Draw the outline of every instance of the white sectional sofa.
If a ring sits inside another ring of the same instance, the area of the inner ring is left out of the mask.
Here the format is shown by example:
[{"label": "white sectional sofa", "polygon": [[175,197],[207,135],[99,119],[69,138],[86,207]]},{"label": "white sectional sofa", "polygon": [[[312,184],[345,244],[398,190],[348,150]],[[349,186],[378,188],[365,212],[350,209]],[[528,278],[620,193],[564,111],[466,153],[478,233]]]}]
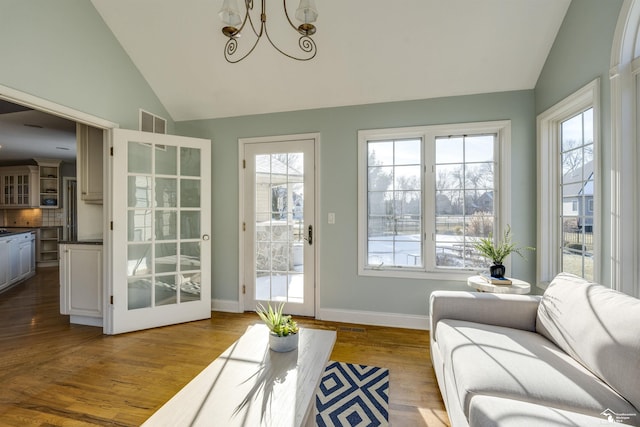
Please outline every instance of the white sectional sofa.
[{"label": "white sectional sofa", "polygon": [[434,291],[430,298],[431,330],[431,355],[438,383],[453,427],[524,426],[529,427],[568,426],[591,427],[606,425],[610,422],[640,426],[640,300],[572,275],[562,273],[555,278],[542,296],[514,295],[448,291]]}]

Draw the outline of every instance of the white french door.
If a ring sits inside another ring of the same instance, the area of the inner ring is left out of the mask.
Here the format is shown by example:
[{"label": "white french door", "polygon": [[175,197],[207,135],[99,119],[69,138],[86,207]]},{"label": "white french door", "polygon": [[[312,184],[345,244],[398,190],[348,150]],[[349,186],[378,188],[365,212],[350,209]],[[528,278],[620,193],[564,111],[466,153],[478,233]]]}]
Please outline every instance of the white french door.
[{"label": "white french door", "polygon": [[261,142],[241,141],[245,164],[243,180],[244,184],[243,217],[243,267],[244,311],[254,311],[258,302],[286,302],[285,313],[314,317],[315,311],[315,190],[315,138],[283,141]]},{"label": "white french door", "polygon": [[211,318],[211,242],[209,237],[211,225],[210,209],[211,149],[209,140],[127,130],[113,129],[112,186],[113,227],[112,236],[112,259],[113,271],[111,291],[112,300],[104,332],[114,334],[202,319]]}]

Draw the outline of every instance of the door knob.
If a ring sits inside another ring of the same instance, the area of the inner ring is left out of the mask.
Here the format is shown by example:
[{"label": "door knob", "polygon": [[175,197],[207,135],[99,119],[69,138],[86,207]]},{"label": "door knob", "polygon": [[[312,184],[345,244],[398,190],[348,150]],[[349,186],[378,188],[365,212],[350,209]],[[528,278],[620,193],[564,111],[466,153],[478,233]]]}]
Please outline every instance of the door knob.
[{"label": "door knob", "polygon": [[208,234],[204,234],[202,237],[202,238],[204,241],[208,241],[209,240],[209,236]]}]

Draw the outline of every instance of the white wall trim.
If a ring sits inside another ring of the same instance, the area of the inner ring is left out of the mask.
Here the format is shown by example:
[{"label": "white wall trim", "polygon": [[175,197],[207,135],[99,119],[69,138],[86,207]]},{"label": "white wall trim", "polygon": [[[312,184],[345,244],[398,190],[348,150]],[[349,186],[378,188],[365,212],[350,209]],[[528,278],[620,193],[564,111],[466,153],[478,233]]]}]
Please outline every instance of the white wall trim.
[{"label": "white wall trim", "polygon": [[319,166],[321,162],[320,156],[321,136],[320,132],[309,132],[311,133],[244,138],[238,138],[238,200],[239,206],[238,229],[238,279],[238,299],[239,313],[245,309],[245,300],[243,292],[246,259],[244,233],[242,225],[245,217],[245,170],[243,165],[245,149],[248,144],[309,140],[314,140],[314,200],[314,262],[315,266],[314,279],[314,312],[317,316],[320,303],[320,281],[321,261],[320,257],[321,245],[322,225],[320,213],[320,183],[321,179]]},{"label": "white wall trim", "polygon": [[[498,215],[497,229],[502,230],[511,222],[511,206],[512,202],[511,173],[512,154],[511,147],[511,120],[499,120],[497,121],[471,122],[396,128],[358,130],[358,188],[358,221],[357,225],[358,235],[358,250],[357,259],[359,276],[389,277],[421,279],[466,281],[471,272],[475,273],[476,269],[446,269],[435,266],[435,249],[430,243],[430,237],[423,240],[423,252],[424,266],[420,268],[378,268],[367,265],[368,210],[367,203],[367,145],[369,141],[393,139],[414,138],[422,140],[423,156],[422,163],[428,171],[433,163],[433,154],[428,153],[437,137],[450,135],[495,133],[497,137],[496,156],[496,183],[495,190],[498,195],[499,206],[495,208]],[[423,178],[422,200],[424,233],[429,237],[436,230],[429,226],[433,221],[434,213],[431,202],[435,197],[433,186],[433,178],[427,178],[428,173],[424,173]],[[507,258],[505,262],[507,269],[511,269],[511,259]]]},{"label": "white wall trim", "polygon": [[[593,107],[594,158],[595,186],[597,196],[602,198],[600,158],[600,79],[597,78],[537,116],[538,150],[537,154],[538,174],[537,197],[538,212],[537,217],[537,281],[543,289],[561,269],[560,260],[560,250],[558,239],[560,227],[556,220],[560,214],[561,204],[559,191],[560,177],[558,172],[560,167],[558,155],[560,151],[560,142],[559,127],[562,122],[589,107]],[[598,245],[595,250],[596,258],[594,265],[594,277],[596,281],[600,281],[599,266],[601,258],[601,227],[596,227],[594,231],[594,238]],[[594,220],[597,224],[602,224],[600,203],[595,205]]]},{"label": "white wall trim", "polygon": [[635,67],[639,56],[640,0],[625,0],[620,11],[612,45],[610,66],[611,100],[611,210],[610,214],[611,222],[610,236],[611,240],[611,267],[610,284],[612,288],[637,297],[640,296],[640,285],[638,281],[640,274],[640,264],[638,260],[640,232],[638,221],[640,214],[640,202],[637,192],[639,182],[637,170],[640,161],[637,145],[637,125],[636,112],[639,93]]},{"label": "white wall trim", "polygon": [[430,326],[430,316],[414,315],[365,311],[322,308],[318,310],[317,318],[320,320],[378,326],[389,327],[394,327],[423,330],[429,330]]},{"label": "white wall trim", "polygon": [[6,86],[0,85],[0,98],[12,102],[66,119],[104,129],[115,128],[119,128],[118,124],[56,103],[25,93]]},{"label": "white wall trim", "polygon": [[239,301],[229,300],[215,299],[211,299],[211,310],[216,311],[234,313],[242,313],[243,311]]},{"label": "white wall trim", "polygon": [[[105,138],[105,152],[111,144],[112,136],[112,129],[119,128],[119,124],[53,102],[0,84],[0,98],[15,103],[73,121],[105,130],[104,134]],[[111,251],[112,242],[108,227],[109,221],[105,220],[103,224],[104,247],[103,256],[103,282],[104,286],[103,297],[103,321],[100,326],[103,326],[103,332],[108,334],[112,329],[112,306],[109,304],[112,284],[112,268],[113,270]],[[113,173],[108,156],[104,157],[105,176],[104,191],[105,197],[103,207],[105,215],[111,218],[112,196],[111,182]]]}]

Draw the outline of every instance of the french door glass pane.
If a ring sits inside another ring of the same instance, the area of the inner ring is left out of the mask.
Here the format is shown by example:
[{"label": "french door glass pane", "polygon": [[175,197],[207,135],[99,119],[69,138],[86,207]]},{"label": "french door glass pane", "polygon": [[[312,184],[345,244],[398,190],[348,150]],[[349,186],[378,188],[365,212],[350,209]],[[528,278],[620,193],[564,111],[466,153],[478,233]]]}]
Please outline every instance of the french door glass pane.
[{"label": "french door glass pane", "polygon": [[127,204],[128,208],[128,305],[129,310],[159,306],[163,306],[200,300],[201,292],[200,223],[200,149],[154,144],[128,142]]},{"label": "french door glass pane", "polygon": [[181,176],[187,176],[200,177],[200,164],[201,160],[200,155],[200,150],[195,148],[181,147],[180,150],[180,170]]},{"label": "french door glass pane", "polygon": [[142,143],[131,141],[128,145],[128,172],[132,173],[147,174],[151,174],[152,160],[152,148],[150,144]]},{"label": "french door glass pane", "polygon": [[156,168],[155,173],[158,175],[177,175],[177,148],[173,146],[164,145],[166,146],[156,145],[156,151],[155,149],[156,159]]},{"label": "french door glass pane", "polygon": [[304,153],[281,153],[281,154],[255,155],[255,252],[254,256],[256,275],[256,300],[298,302],[302,303],[304,286],[303,274],[303,249],[305,233],[303,229],[304,207]]}]

